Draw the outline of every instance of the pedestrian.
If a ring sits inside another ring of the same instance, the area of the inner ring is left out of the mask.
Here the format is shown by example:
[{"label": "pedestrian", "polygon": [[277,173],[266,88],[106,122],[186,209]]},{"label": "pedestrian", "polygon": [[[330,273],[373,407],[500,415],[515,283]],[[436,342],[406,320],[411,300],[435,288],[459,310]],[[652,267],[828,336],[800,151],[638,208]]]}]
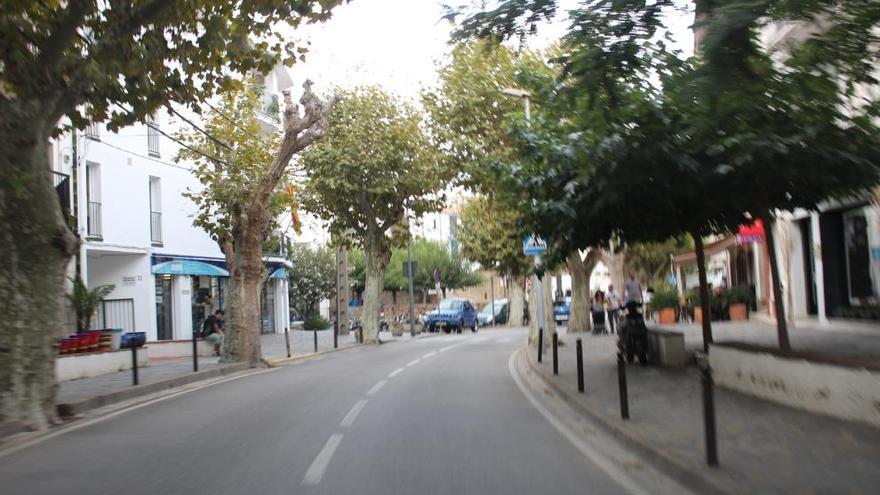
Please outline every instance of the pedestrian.
[{"label": "pedestrian", "polygon": [[597,290],[594,295],[591,307],[591,311],[593,326],[593,334],[606,334],[607,330],[605,324],[606,317],[605,310],[605,297],[601,290]]},{"label": "pedestrian", "polygon": [[203,324],[202,335],[205,341],[212,343],[214,348],[213,356],[220,356],[224,335],[223,325],[224,321],[224,311],[221,309],[217,309],[214,314],[208,316]]},{"label": "pedestrian", "polygon": [[629,274],[629,279],[625,282],[624,293],[624,306],[628,306],[632,303],[642,303],[643,300],[642,295],[642,287],[636,276],[635,272],[631,271]]},{"label": "pedestrian", "polygon": [[619,321],[619,315],[621,304],[620,297],[614,289],[614,285],[608,285],[608,292],[606,298],[608,309],[608,323],[611,334],[614,334]]}]

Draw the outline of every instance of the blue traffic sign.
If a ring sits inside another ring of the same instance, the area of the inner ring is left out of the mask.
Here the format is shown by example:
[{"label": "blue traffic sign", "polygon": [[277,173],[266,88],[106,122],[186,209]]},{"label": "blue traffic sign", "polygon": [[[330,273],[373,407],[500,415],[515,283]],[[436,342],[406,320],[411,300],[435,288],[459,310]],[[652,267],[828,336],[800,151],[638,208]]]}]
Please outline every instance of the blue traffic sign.
[{"label": "blue traffic sign", "polygon": [[543,253],[547,250],[547,245],[545,240],[535,235],[529,235],[524,237],[523,242],[523,251],[525,255],[539,255]]}]

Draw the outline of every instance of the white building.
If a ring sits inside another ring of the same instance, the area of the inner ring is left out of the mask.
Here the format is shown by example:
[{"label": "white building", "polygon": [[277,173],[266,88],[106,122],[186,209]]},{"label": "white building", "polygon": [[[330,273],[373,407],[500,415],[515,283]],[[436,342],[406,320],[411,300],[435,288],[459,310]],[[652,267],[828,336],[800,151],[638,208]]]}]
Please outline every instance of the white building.
[{"label": "white building", "polygon": [[[94,328],[121,328],[127,331],[146,332],[148,340],[190,339],[194,328],[199,329],[206,316],[225,307],[225,290],[228,279],[225,259],[217,244],[201,229],[192,224],[197,207],[182,193],[202,189],[187,164],[173,161],[180,146],[172,138],[180,131],[197,132],[187,124],[161,110],[149,125],[133,125],[112,133],[101,125],[94,125],[85,131],[65,134],[52,143],[49,151],[59,197],[70,214],[82,243],[76,260],[85,284],[90,287],[113,283],[115,288],[99,309]],[[269,278],[263,288],[262,332],[282,332],[289,319],[287,268],[290,262],[279,253],[265,253]],[[277,70],[265,79],[266,93],[259,117],[267,130],[280,128],[278,93],[290,83],[285,71]]]}]

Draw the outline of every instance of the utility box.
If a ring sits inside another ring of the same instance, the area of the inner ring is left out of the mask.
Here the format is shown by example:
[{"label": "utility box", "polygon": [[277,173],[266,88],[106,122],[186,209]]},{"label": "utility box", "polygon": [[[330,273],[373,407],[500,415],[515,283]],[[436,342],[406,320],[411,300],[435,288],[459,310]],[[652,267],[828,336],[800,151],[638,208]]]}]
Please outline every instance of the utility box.
[{"label": "utility box", "polygon": [[684,333],[669,330],[653,329],[648,329],[648,344],[650,361],[661,366],[676,367],[684,367],[687,363],[688,356],[685,347]]}]

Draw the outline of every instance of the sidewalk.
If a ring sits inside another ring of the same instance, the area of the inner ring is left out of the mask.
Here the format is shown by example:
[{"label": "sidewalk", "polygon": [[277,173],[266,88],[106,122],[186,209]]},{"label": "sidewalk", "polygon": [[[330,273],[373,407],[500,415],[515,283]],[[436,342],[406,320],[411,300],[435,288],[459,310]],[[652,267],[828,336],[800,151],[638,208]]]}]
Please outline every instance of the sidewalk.
[{"label": "sidewalk", "polygon": [[552,355],[548,348],[542,364],[536,363],[536,350],[529,348],[528,363],[535,369],[574,406],[610,430],[702,493],[876,493],[880,480],[880,429],[810,414],[719,388],[715,389],[720,468],[708,468],[705,463],[702,400],[699,373],[694,367],[679,370],[633,365],[627,367],[631,421],[620,420],[615,336],[578,335],[583,341],[586,394],[577,393],[575,337],[560,333],[560,376],[552,376]]}]

